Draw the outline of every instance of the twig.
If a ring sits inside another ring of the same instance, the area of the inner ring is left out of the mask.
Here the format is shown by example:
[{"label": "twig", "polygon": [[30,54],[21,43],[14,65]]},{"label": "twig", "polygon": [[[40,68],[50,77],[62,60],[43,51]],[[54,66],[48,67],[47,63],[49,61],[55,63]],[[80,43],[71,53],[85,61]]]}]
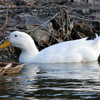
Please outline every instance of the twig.
[{"label": "twig", "polygon": [[92,22],[100,22],[100,20],[94,20],[89,18],[89,19],[84,17],[84,18],[79,17],[72,15],[67,15],[71,18],[77,19],[81,20],[90,21],[92,20]]},{"label": "twig", "polygon": [[60,12],[57,13],[57,14],[47,21],[40,26],[30,30],[29,30],[25,32],[30,32],[34,31],[42,26],[43,26],[49,22],[57,16]]},{"label": "twig", "polygon": [[[7,8],[6,18],[4,23],[2,27],[3,28],[5,28],[7,24],[8,20],[8,11],[9,7],[7,2],[7,0],[5,4]],[[4,2],[3,1],[3,3],[4,3]]]}]

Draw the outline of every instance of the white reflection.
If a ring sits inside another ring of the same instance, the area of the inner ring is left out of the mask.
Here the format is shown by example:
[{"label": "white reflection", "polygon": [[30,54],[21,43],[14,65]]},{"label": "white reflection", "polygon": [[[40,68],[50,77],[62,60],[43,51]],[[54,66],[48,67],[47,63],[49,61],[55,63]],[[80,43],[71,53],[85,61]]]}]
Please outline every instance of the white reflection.
[{"label": "white reflection", "polygon": [[[31,94],[34,92],[32,91],[37,91],[37,90],[45,88],[48,89],[46,88],[51,88],[51,87],[48,87],[44,85],[47,84],[50,84],[50,82],[53,82],[53,80],[62,80],[62,79],[67,81],[67,79],[77,79],[75,80],[81,79],[86,80],[91,79],[93,81],[98,80],[96,81],[100,81],[99,79],[100,73],[100,67],[98,63],[99,62],[92,62],[90,63],[77,63],[61,64],[29,64],[25,65],[21,72],[20,71],[21,76],[24,76],[24,79],[20,80],[22,81],[16,82],[15,81],[14,88],[15,89],[17,89],[28,93]],[[62,85],[63,90],[66,89],[70,90],[70,89],[74,90],[76,89],[81,90],[79,89],[83,90],[82,89],[86,91],[86,90],[89,91],[89,88],[92,92],[94,90],[90,87],[93,85],[89,85],[89,86],[84,83],[84,81],[81,81],[80,84],[83,84],[89,87],[83,88],[85,89],[81,88],[64,88]],[[53,87],[55,89],[59,88],[57,89],[59,90],[60,88],[59,87]],[[46,79],[46,82],[49,82],[47,83],[45,83],[45,82]],[[44,87],[41,86],[43,85],[45,86]],[[96,85],[96,89],[98,88]],[[71,83],[73,84],[76,82],[72,83],[74,82]],[[67,83],[63,83],[66,84],[67,86]],[[100,91],[99,89],[98,91]],[[60,85],[60,82],[59,83]]]},{"label": "white reflection", "polygon": [[74,63],[64,64],[66,63],[62,64],[27,64],[22,71],[21,74],[26,76],[29,78],[27,79],[32,79],[32,80],[37,78],[40,77],[45,77],[54,79],[58,78],[56,79],[63,79],[61,78],[68,79],[99,79],[100,73],[100,67],[98,63],[99,62],[91,62],[89,63]]}]

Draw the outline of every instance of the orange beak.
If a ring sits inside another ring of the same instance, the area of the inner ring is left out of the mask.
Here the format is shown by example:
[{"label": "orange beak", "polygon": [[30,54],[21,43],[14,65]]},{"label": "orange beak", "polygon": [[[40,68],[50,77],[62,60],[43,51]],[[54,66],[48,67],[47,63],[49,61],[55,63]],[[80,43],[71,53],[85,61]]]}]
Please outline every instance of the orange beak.
[{"label": "orange beak", "polygon": [[0,48],[3,48],[8,46],[12,44],[11,43],[9,39],[7,39],[7,41],[6,39],[4,43],[0,45]]}]

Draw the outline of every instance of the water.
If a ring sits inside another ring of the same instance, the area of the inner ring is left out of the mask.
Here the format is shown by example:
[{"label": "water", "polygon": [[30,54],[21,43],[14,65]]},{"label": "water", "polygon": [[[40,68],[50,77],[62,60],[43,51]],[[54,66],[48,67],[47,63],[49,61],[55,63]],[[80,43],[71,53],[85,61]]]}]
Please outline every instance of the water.
[{"label": "water", "polygon": [[16,74],[0,77],[0,100],[99,100],[100,98],[100,67],[98,63],[99,62],[93,62],[89,63],[82,63],[64,64],[29,64],[25,65],[23,69],[21,70],[19,74]]}]

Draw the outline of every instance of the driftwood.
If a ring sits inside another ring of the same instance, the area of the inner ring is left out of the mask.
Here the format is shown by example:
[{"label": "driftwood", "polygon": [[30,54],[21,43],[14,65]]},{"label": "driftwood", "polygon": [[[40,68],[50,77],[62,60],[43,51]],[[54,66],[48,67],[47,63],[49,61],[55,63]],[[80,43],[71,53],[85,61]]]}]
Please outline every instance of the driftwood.
[{"label": "driftwood", "polygon": [[16,62],[0,62],[0,75],[10,74],[14,74],[19,72],[23,67],[26,63],[20,64]]}]

